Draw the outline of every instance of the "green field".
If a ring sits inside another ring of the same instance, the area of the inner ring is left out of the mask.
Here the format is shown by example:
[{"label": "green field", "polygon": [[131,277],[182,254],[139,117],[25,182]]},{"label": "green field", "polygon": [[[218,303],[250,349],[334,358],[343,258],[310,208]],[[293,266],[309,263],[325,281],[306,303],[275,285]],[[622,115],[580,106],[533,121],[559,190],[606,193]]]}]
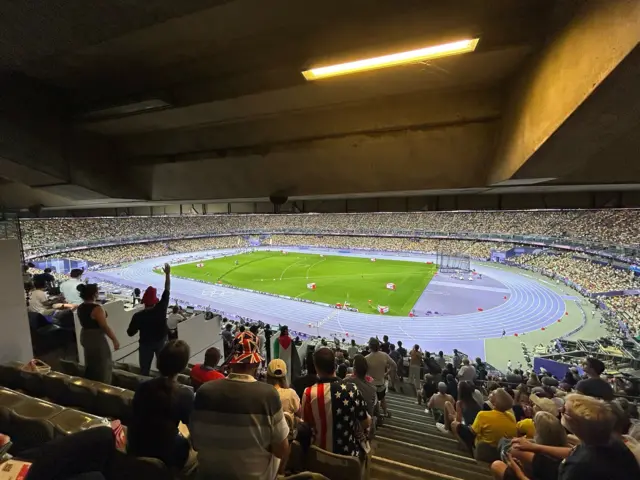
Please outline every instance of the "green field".
[{"label": "green field", "polygon": [[[283,253],[270,251],[259,251],[203,261],[204,267],[197,267],[197,263],[179,265],[171,268],[174,274],[181,277],[201,280],[212,283],[221,283],[254,290],[332,304],[349,302],[350,306],[364,312],[377,313],[376,305],[388,306],[390,315],[408,315],[436,271],[436,265],[424,263],[377,259],[375,263],[369,258],[322,256],[318,254]],[[396,291],[385,288],[387,283],[395,283]],[[316,283],[316,290],[307,289],[307,283]]]}]

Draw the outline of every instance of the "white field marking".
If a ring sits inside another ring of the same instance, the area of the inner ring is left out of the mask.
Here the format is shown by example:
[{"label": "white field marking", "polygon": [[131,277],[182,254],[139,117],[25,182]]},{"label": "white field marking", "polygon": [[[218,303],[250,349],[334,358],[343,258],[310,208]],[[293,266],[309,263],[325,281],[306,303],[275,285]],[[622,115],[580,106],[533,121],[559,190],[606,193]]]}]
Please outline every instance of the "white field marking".
[{"label": "white field marking", "polygon": [[306,279],[309,279],[309,273],[310,269],[316,265],[325,261],[326,259],[327,258],[322,258],[321,260],[317,262],[310,265],[307,270],[306,275]]},{"label": "white field marking", "polygon": [[283,271],[280,277],[280,280],[282,280],[284,275],[288,269],[301,262],[307,259],[299,259],[299,260],[286,267]]}]

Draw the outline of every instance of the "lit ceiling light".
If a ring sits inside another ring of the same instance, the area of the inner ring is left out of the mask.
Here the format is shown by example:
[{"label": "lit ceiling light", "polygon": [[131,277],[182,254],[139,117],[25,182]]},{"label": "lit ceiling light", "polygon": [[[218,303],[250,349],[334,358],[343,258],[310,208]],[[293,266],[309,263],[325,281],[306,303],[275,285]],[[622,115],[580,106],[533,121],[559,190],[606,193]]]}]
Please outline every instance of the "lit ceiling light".
[{"label": "lit ceiling light", "polygon": [[448,43],[419,49],[410,51],[397,53],[335,65],[310,69],[302,72],[303,76],[309,81],[364,71],[384,68],[406,64],[470,52],[474,51],[480,38],[475,38]]}]

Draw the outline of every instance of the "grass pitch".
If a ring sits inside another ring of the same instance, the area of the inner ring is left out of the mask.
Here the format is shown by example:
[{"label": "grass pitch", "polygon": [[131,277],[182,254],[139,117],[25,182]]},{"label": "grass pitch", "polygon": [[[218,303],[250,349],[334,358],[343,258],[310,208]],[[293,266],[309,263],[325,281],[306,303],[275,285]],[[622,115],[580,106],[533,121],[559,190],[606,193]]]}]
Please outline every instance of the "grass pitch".
[{"label": "grass pitch", "polygon": [[[376,305],[389,306],[389,315],[407,316],[437,270],[436,264],[378,259],[373,263],[370,258],[363,258],[293,253],[284,254],[279,251],[257,251],[204,261],[202,267],[197,267],[197,263],[172,266],[172,272],[181,277],[196,279],[212,283],[222,283],[258,291],[278,294],[332,304],[348,302],[350,306],[366,313],[377,313]],[[395,283],[396,290],[386,289],[387,283]],[[316,290],[309,290],[307,283],[316,283]]]}]

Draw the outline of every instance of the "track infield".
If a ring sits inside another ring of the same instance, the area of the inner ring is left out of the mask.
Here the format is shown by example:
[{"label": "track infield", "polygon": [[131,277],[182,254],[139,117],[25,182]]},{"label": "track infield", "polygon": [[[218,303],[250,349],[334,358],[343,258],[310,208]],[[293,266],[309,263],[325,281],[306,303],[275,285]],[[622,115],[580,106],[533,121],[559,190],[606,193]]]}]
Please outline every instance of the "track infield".
[{"label": "track infield", "polygon": [[[437,265],[430,263],[391,260],[350,257],[275,251],[256,251],[192,263],[173,266],[171,271],[177,276],[212,283],[220,283],[248,289],[330,304],[346,304],[365,313],[378,313],[377,305],[390,307],[387,315],[407,316],[437,270]],[[395,284],[395,291],[386,287],[388,283]],[[308,288],[309,283],[315,283],[315,290]]]}]

